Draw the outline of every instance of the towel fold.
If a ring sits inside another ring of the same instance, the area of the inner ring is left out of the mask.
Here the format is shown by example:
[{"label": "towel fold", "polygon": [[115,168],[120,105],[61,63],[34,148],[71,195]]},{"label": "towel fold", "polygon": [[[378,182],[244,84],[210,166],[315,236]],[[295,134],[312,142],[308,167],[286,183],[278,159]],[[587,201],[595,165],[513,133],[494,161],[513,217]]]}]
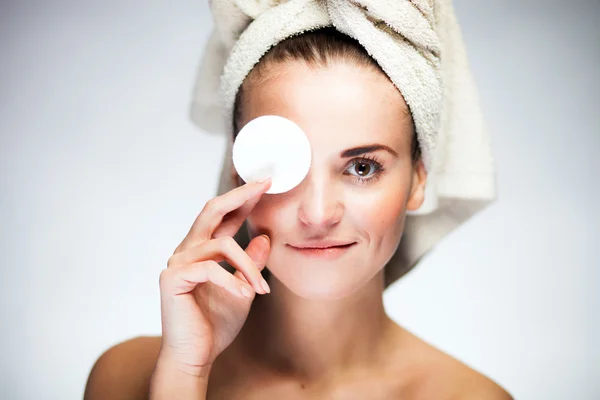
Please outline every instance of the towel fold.
[{"label": "towel fold", "polygon": [[[218,191],[219,195],[231,189],[231,147],[233,143],[233,110],[236,94],[247,75],[269,49],[286,38],[304,32],[330,26],[358,41],[377,62],[403,96],[411,112],[428,177],[423,207],[407,216],[403,237],[396,252],[386,267],[386,287],[408,271],[447,234],[494,201],[496,194],[495,172],[489,136],[486,129],[460,29],[450,0],[211,0],[210,5],[214,22],[214,28],[203,55],[196,81],[191,111],[191,119],[204,131],[228,134],[228,141]],[[236,238],[243,246],[248,240],[246,229],[241,229]]]}]

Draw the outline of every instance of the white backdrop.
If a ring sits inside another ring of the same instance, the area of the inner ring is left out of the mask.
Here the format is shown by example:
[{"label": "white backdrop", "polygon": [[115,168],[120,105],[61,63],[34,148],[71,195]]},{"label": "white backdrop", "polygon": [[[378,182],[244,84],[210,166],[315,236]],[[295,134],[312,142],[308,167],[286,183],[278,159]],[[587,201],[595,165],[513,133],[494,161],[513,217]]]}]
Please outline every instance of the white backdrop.
[{"label": "white backdrop", "polygon": [[[212,23],[205,0],[171,2],[117,1],[0,1],[0,300],[0,399],[81,399],[88,372],[98,356],[111,345],[134,336],[160,334],[158,274],[204,204],[215,193],[224,140],[198,132],[187,116],[195,70]],[[385,293],[386,306],[393,318],[430,342],[498,381],[519,399],[600,399],[600,297],[595,289],[600,281],[595,240],[600,236],[598,202],[600,176],[600,3],[596,1],[530,1],[454,0],[492,134],[498,169],[500,198],[497,203],[454,232],[412,272]]]}]

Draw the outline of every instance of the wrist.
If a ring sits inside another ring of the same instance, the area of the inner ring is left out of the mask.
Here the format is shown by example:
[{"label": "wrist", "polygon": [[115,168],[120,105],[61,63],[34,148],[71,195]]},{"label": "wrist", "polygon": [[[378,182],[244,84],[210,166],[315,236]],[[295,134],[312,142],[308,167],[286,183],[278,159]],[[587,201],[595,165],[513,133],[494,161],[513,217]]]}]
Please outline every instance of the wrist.
[{"label": "wrist", "polygon": [[155,400],[170,399],[174,398],[183,399],[200,399],[205,398],[208,387],[208,381],[212,365],[194,367],[181,365],[172,361],[166,355],[159,355],[150,383],[150,399]]}]

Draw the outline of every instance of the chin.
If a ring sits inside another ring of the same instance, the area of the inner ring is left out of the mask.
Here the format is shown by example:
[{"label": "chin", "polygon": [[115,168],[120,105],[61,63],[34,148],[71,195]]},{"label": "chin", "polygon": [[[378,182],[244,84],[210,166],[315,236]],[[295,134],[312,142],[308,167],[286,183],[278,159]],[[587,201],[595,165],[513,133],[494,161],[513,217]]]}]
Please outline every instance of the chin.
[{"label": "chin", "polygon": [[298,296],[306,299],[323,300],[334,300],[343,298],[351,295],[364,286],[378,271],[373,270],[366,261],[357,257],[347,261],[311,261],[301,260],[288,254],[279,254],[274,250],[267,262],[267,266],[272,276],[289,290]]},{"label": "chin", "polygon": [[352,284],[349,282],[334,282],[322,280],[299,280],[294,277],[285,276],[280,277],[273,273],[274,276],[289,290],[297,296],[309,300],[338,300],[351,295],[362,286],[359,284]]}]

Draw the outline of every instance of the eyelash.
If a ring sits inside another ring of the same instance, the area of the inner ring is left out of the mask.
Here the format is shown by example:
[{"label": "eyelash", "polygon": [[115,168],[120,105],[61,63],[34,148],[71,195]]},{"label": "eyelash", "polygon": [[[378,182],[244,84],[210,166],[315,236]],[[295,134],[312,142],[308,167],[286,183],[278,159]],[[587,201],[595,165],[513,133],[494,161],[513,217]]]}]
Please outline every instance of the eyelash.
[{"label": "eyelash", "polygon": [[351,174],[354,180],[357,184],[365,185],[373,182],[380,178],[381,174],[385,170],[375,155],[368,155],[363,157],[352,160],[350,165],[346,168],[345,172],[349,169],[354,167],[359,164],[367,164],[372,166],[375,170],[372,176],[368,178],[364,178]]}]

